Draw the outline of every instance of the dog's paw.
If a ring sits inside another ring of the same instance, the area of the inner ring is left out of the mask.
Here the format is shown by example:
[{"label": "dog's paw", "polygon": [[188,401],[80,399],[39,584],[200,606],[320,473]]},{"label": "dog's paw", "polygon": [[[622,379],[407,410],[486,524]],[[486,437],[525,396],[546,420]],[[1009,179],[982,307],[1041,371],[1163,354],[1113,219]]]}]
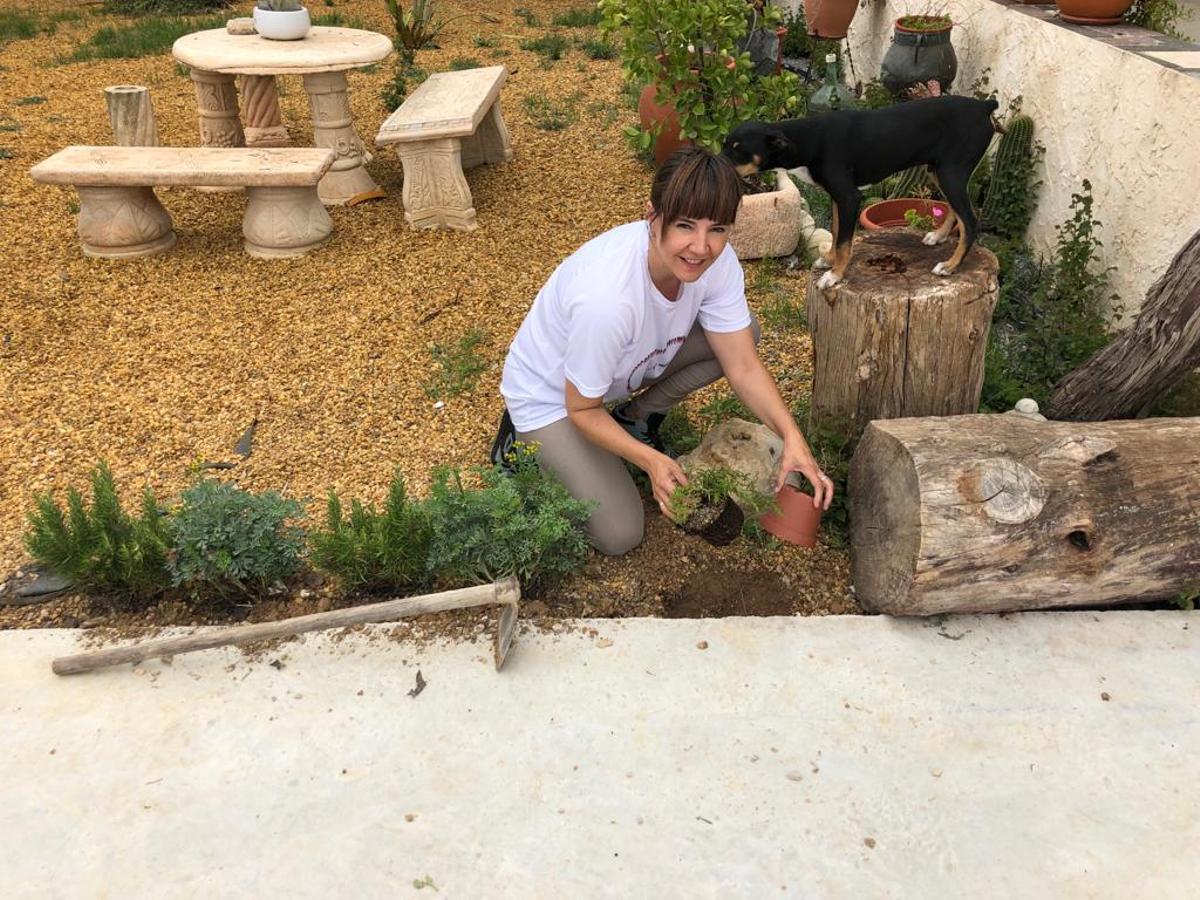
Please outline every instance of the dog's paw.
[{"label": "dog's paw", "polygon": [[821,271],[827,270],[832,268],[832,264],[822,256],[818,256],[814,264],[814,268]]},{"label": "dog's paw", "polygon": [[923,238],[923,244],[929,246],[934,246],[943,243],[948,239],[948,235],[940,237],[936,231],[930,231],[925,234]]},{"label": "dog's paw", "polygon": [[842,280],[842,279],[831,270],[825,272],[818,281],[817,286],[820,290],[825,290],[834,286]]},{"label": "dog's paw", "polygon": [[947,276],[953,274],[954,270],[947,262],[939,262],[932,269],[933,274],[941,276]]}]

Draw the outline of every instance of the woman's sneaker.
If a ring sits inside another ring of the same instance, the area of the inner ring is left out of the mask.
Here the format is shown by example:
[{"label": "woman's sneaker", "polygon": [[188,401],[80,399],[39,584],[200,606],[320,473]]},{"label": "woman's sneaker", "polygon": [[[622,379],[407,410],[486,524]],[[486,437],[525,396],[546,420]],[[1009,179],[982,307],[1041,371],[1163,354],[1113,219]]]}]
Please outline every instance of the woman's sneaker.
[{"label": "woman's sneaker", "polygon": [[628,402],[613,409],[611,415],[627,432],[636,439],[660,452],[669,454],[659,434],[661,426],[666,417],[664,413],[652,413],[644,419],[632,419],[625,414],[629,406]]}]

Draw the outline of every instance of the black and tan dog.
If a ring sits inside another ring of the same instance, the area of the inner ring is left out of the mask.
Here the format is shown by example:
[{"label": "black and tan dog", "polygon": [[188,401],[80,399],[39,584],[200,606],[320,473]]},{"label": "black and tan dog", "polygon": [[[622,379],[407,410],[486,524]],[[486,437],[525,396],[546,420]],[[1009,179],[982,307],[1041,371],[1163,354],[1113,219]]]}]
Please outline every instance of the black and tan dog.
[{"label": "black and tan dog", "polygon": [[960,230],[954,255],[934,267],[933,272],[942,276],[953,273],[975,241],[978,224],[970,202],[967,187],[969,178],[988,147],[996,128],[993,118],[998,103],[955,96],[943,96],[912,101],[876,110],[846,110],[772,123],[753,121],[737,126],[726,139],[723,151],[743,176],[771,168],[799,169],[800,176],[824,189],[833,200],[832,229],[835,243],[817,265],[829,269],[817,283],[823,290],[841,281],[848,266],[861,197],[860,186],[871,185],[894,173],[922,164],[930,167],[951,210],[937,229],[925,235],[924,242],[930,246],[945,241],[957,222]]}]

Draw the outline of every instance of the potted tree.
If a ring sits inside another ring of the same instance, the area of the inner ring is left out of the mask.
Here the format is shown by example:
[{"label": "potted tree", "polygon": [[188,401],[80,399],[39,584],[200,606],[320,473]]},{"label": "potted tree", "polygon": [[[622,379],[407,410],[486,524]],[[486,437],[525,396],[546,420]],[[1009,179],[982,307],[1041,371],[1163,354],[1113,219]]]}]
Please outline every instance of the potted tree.
[{"label": "potted tree", "polygon": [[951,40],[952,20],[946,15],[905,15],[896,20],[892,44],[884,56],[881,66],[881,82],[893,95],[899,97],[911,86],[918,83],[925,84],[936,79],[943,94],[948,90],[957,73],[957,59]]},{"label": "potted tree", "polygon": [[[718,149],[726,133],[738,122],[754,118],[779,119],[798,107],[798,81],[792,72],[756,77],[750,54],[737,48],[748,32],[747,0],[600,0],[603,32],[620,44],[626,77],[645,86],[638,102],[644,129],[632,131],[640,150],[653,150],[659,163],[684,142]],[[778,17],[778,11],[771,8],[770,16]]]},{"label": "potted tree", "polygon": [[310,13],[301,5],[300,0],[257,0],[253,13],[255,29],[262,38],[274,40],[298,40],[306,37],[311,27]]},{"label": "potted tree", "polygon": [[688,473],[688,483],[676,487],[669,501],[668,514],[675,523],[689,533],[696,534],[715,546],[721,546],[731,542],[741,533],[746,513],[756,517],[776,509],[775,501],[758,490],[752,478],[743,472],[725,467],[696,468]]}]

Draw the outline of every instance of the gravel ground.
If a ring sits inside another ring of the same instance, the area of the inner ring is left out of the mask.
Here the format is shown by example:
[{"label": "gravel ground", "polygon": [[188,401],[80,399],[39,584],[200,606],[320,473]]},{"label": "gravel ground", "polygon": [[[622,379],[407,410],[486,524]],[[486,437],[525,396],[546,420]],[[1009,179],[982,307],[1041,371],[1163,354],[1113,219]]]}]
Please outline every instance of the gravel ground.
[{"label": "gravel ground", "polygon": [[[393,467],[401,467],[415,494],[424,494],[431,466],[482,462],[501,407],[497,388],[504,351],[545,278],[577,245],[608,228],[641,215],[652,173],[627,150],[620,129],[634,120],[616,61],[592,61],[576,47],[550,67],[517,43],[552,29],[527,26],[507,2],[442,4],[468,13],[416,61],[429,72],[446,70],[457,57],[510,67],[501,102],[516,156],[510,164],[480,167],[468,173],[480,224],[476,232],[413,231],[402,221],[400,162],[390,150],[377,153],[369,168],[389,197],[350,209],[332,208],[336,235],[326,247],[296,261],[250,259],[241,249],[242,194],[159,191],[177,226],[179,245],[164,255],[129,262],[84,259],[75,232],[75,192],[31,182],[28,168],[65,145],[112,142],[101,88],[122,82],[150,86],[162,144],[188,147],[199,143],[192,83],[168,56],[55,65],[101,26],[124,23],[93,4],[23,3],[44,17],[75,7],[82,15],[48,33],[3,47],[0,99],[0,210],[5,246],[0,269],[0,574],[29,563],[19,540],[32,493],[83,485],[98,459],[109,461],[125,501],[133,503],[148,483],[161,499],[181,491],[196,460],[238,461],[232,448],[252,420],[258,420],[253,454],[227,473],[247,489],[285,491],[318,513],[328,489],[376,503],[383,499]],[[586,572],[535,599],[534,617],[661,615],[700,578],[763,579],[787,610],[804,614],[858,612],[848,588],[848,557],[837,548],[712,548],[652,515],[645,545],[623,559],[593,559]],[[120,624],[135,626],[287,615],[362,601],[314,578],[249,611],[198,611],[170,602],[140,617],[114,613],[103,603],[67,596],[36,607],[0,608],[0,627]],[[763,304],[804,297],[806,272],[765,274],[761,263],[746,264],[751,303],[767,324],[762,353],[790,403],[807,391],[811,351],[803,329],[773,326]],[[453,340],[474,326],[484,329],[487,367],[475,388],[436,407],[422,386],[431,374],[430,342]],[[392,60],[349,77],[358,133],[370,142],[386,114],[378,95],[393,71]],[[307,102],[298,79],[281,79],[283,117],[299,146],[311,141]],[[531,95],[574,107],[579,119],[564,131],[541,131],[531,123],[522,101]],[[337,0],[334,11],[390,34],[382,1]],[[524,2],[543,22],[573,4]],[[728,388],[713,386],[693,406]],[[475,47],[476,34],[497,46]],[[587,30],[559,29],[571,39]]]}]

